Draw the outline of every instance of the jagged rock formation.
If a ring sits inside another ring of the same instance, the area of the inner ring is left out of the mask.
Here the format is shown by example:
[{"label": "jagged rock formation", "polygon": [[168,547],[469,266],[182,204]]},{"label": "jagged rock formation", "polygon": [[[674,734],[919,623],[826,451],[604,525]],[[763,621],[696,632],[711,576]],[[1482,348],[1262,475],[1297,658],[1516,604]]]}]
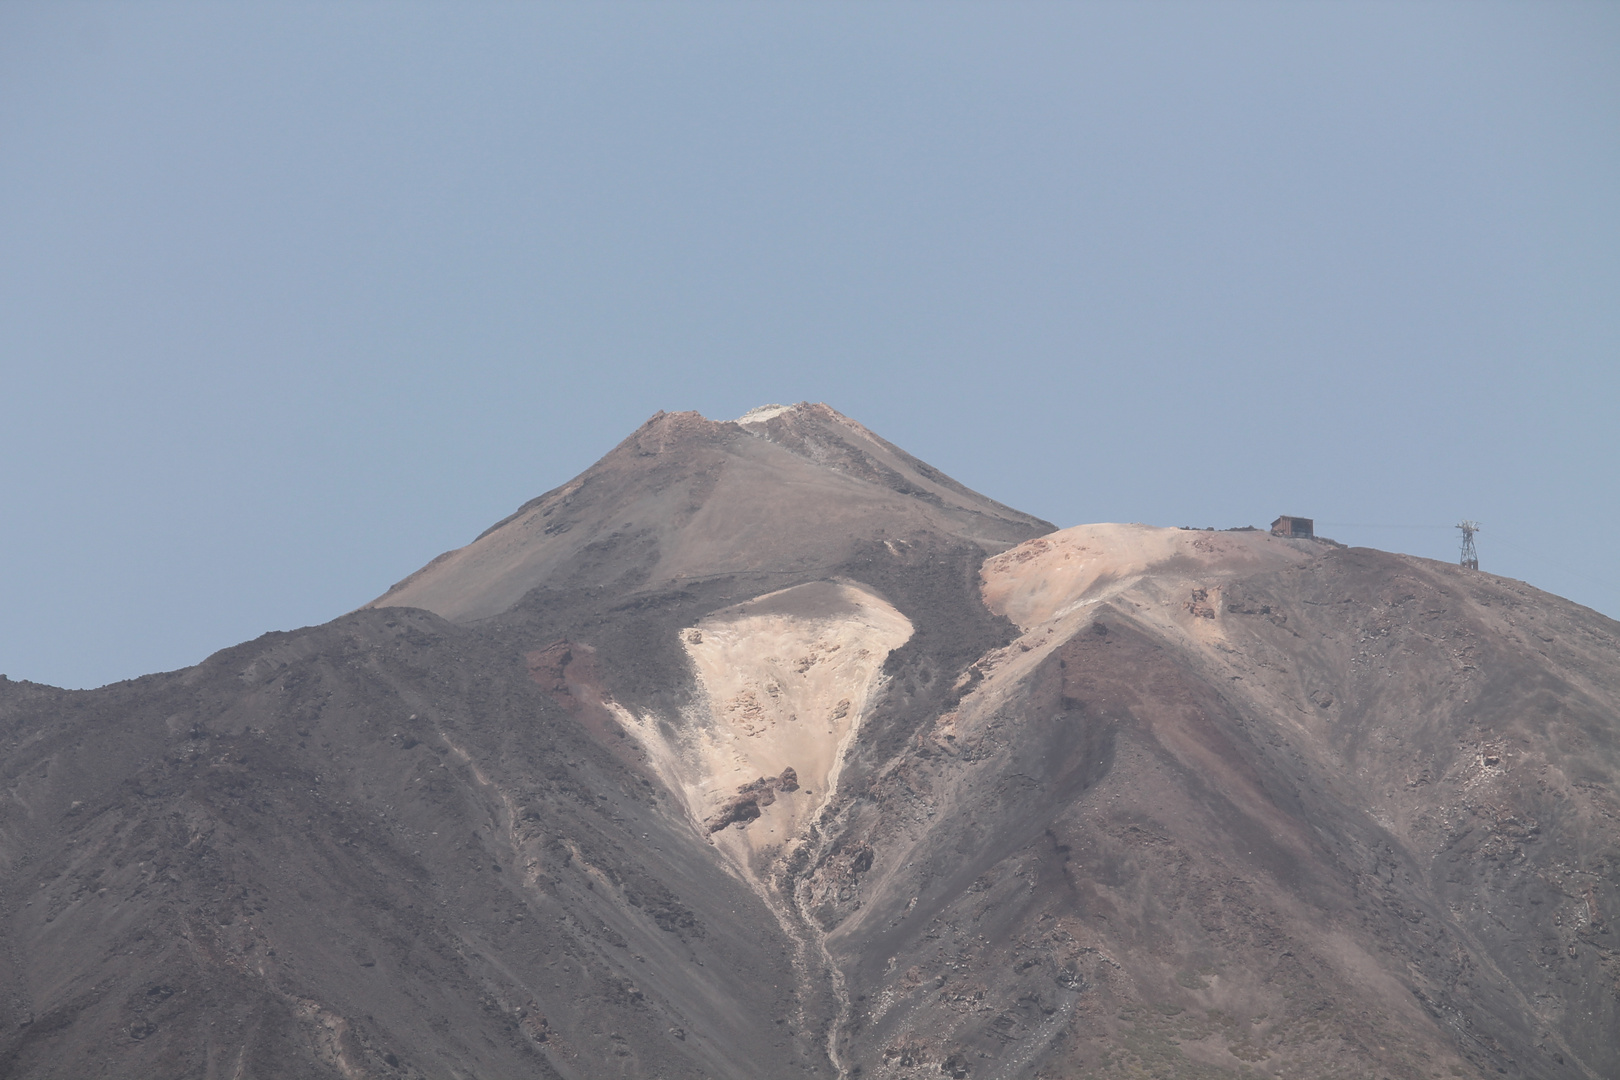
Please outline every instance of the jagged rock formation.
[{"label": "jagged rock formation", "polygon": [[661,413],[592,468],[342,620],[226,649],[197,667],[86,692],[0,683],[0,1075],[24,1077],[1488,1077],[1620,1076],[1620,972],[1611,931],[1620,887],[1620,625],[1522,584],[1409,557],[1261,534],[1093,525],[1060,531],[968,491],[824,406],[759,409],[733,424]]}]

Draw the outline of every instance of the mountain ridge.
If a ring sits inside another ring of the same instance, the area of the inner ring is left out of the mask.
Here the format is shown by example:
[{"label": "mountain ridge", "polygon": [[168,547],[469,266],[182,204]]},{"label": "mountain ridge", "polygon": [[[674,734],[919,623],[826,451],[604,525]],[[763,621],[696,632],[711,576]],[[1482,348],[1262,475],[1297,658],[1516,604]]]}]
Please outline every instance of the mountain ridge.
[{"label": "mountain ridge", "polygon": [[657,414],[596,464],[348,616],[224,649],[195,667],[81,692],[0,682],[0,1075],[23,1077],[334,1077],[960,1078],[1522,1077],[1591,1080],[1620,1073],[1620,963],[1610,934],[1620,901],[1620,623],[1507,579],[1406,556],[1265,534],[1094,524],[1060,530],[974,494],[825,406],[800,403],[717,423],[692,413]]}]

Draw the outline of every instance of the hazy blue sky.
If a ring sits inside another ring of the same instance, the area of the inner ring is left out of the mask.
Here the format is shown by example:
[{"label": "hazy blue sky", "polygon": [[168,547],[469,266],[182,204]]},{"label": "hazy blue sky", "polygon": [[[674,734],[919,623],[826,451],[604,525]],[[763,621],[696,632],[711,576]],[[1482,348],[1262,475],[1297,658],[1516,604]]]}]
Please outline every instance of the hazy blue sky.
[{"label": "hazy blue sky", "polygon": [[334,618],[588,465],[658,408],[731,418],[760,403],[823,400],[984,493],[1063,525],[1108,520],[1225,527],[1303,513],[1340,540],[1455,560],[1457,519],[1482,519],[1481,565],[1620,616],[1620,369],[1620,3],[708,4],[30,4],[0,4],[0,672],[78,687],[190,664],[243,638]]}]

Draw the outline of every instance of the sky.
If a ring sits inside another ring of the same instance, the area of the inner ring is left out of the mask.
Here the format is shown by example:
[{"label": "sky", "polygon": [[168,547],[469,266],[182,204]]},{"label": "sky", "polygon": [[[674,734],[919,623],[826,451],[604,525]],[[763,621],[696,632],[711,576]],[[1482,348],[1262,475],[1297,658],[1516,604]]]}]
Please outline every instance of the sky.
[{"label": "sky", "polygon": [[586,467],[659,409],[730,419],[761,403],[824,401],[979,491],[1061,525],[1110,520],[1225,528],[1303,514],[1337,540],[1455,562],[1459,519],[1478,519],[1480,565],[1620,618],[1620,6],[1612,3],[1198,3],[126,4],[13,1],[0,6],[0,672],[75,689],[192,664],[237,641],[336,618]]}]

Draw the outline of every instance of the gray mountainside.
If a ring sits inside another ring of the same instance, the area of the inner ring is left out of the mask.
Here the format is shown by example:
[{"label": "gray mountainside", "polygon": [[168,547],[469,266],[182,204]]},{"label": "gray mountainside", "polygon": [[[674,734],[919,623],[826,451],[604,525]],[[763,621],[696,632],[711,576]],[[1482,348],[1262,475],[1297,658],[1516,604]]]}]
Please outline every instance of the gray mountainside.
[{"label": "gray mountainside", "polygon": [[1620,623],[1517,582],[1419,559],[1305,539],[1116,525],[1055,528],[976,494],[825,406],[804,404],[715,423],[690,412],[655,416],[594,466],[347,617],[225,649],[196,667],[80,692],[0,682],[0,1077],[590,1078],[1561,1077],[1620,1077],[1620,899]]}]

